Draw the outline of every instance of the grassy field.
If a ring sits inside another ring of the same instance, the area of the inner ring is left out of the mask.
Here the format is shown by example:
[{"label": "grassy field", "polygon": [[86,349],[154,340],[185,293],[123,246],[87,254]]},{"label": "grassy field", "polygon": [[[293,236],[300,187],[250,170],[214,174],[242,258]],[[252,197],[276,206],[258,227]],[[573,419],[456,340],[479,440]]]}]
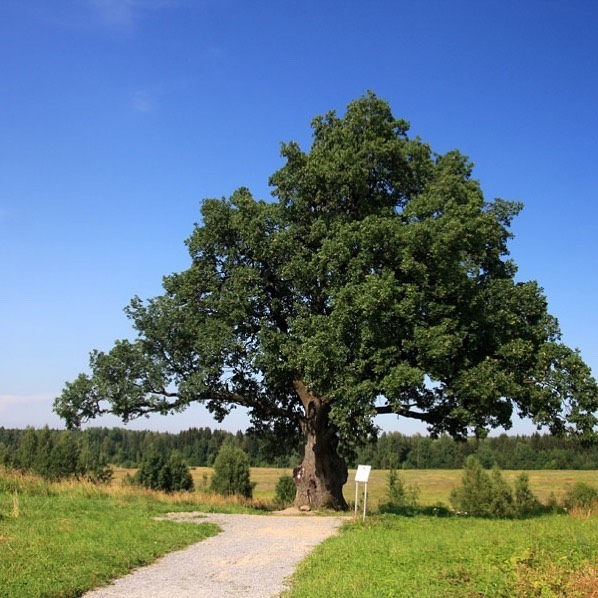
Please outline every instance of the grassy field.
[{"label": "grassy field", "polygon": [[[452,489],[460,485],[462,470],[399,470],[399,475],[406,485],[416,485],[420,490],[419,502],[423,505],[433,505],[439,502],[449,505],[449,496]],[[556,470],[528,471],[531,489],[541,501],[546,502],[552,492],[556,495],[557,499],[563,495],[567,488],[580,481],[598,487],[598,470],[586,471]],[[281,475],[291,475],[292,469],[258,468],[251,468],[251,480],[256,483],[254,498],[268,500],[274,496],[276,483]],[[387,488],[388,470],[372,470],[368,485],[368,505],[374,511],[380,502],[384,500]],[[207,487],[213,470],[207,467],[192,468],[192,473],[196,488],[201,489]],[[354,470],[350,470],[349,479],[344,489],[345,500],[352,503],[355,497]],[[517,471],[503,471],[506,480],[511,484],[521,472]],[[117,472],[117,478],[126,474],[123,469]],[[360,496],[363,491],[363,484],[360,488]]]},{"label": "grassy field", "polygon": [[[365,523],[349,523],[341,535],[322,544],[300,569],[295,580],[292,597],[348,596],[598,596],[598,516],[547,515],[522,521],[497,521],[455,518],[376,516],[375,507],[385,496],[388,471],[373,471],[370,480],[370,514]],[[252,470],[252,479],[256,484],[254,500],[226,499],[204,492],[209,483],[211,468],[194,468],[195,492],[168,495],[122,484],[128,470],[117,470],[115,481],[109,488],[78,482],[49,483],[37,478],[0,471],[0,598],[75,597],[162,555],[218,532],[214,526],[154,521],[153,516],[174,511],[263,512],[274,507],[272,499],[277,479],[291,470],[261,468]],[[460,483],[461,471],[409,471],[399,472],[406,484],[415,484],[421,489],[420,504],[431,505],[441,501],[447,504],[450,491]],[[598,471],[545,471],[529,473],[533,491],[544,500],[552,492],[561,497],[569,486],[581,480],[598,488]],[[353,471],[344,493],[349,502],[354,498]],[[505,472],[505,478],[512,480],[518,472]]]},{"label": "grassy field", "polygon": [[224,501],[217,497],[206,497],[200,494],[168,496],[164,494],[123,487],[102,488],[90,484],[69,482],[51,484],[32,477],[3,472],[0,467],[0,598],[73,597],[123,575],[133,568],[152,562],[161,555],[199,541],[218,532],[218,527],[211,524],[184,524],[154,520],[154,516],[174,511],[189,510],[249,512],[248,508],[234,501]]},{"label": "grassy field", "polygon": [[422,598],[467,597],[509,598],[514,597],[598,597],[598,517],[577,519],[567,515],[549,515],[521,521],[445,518],[419,516],[410,518],[388,515],[370,518],[366,523],[345,526],[340,535],[323,543],[300,565],[286,598],[319,598],[323,596],[396,597]]}]

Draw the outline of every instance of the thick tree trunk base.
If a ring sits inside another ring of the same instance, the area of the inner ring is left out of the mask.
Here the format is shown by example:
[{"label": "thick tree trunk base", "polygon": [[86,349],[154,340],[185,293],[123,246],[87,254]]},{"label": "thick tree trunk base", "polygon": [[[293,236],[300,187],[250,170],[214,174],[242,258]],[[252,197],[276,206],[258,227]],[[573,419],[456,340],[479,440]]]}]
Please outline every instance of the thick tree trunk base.
[{"label": "thick tree trunk base", "polygon": [[326,508],[336,510],[347,510],[348,506],[345,500],[342,492],[342,488],[346,482],[347,477],[338,476],[334,479],[325,479],[322,475],[318,476],[316,472],[307,470],[303,464],[294,469],[293,474],[294,479],[297,486],[297,493],[294,505],[301,509],[317,510]]},{"label": "thick tree trunk base", "polygon": [[348,478],[347,466],[337,450],[338,440],[334,427],[329,422],[327,408],[321,407],[307,420],[306,431],[306,443],[303,463],[294,469],[293,476],[297,488],[297,492],[294,505],[300,508],[307,508],[314,510],[325,508],[345,511],[348,507],[343,495],[342,489]]}]

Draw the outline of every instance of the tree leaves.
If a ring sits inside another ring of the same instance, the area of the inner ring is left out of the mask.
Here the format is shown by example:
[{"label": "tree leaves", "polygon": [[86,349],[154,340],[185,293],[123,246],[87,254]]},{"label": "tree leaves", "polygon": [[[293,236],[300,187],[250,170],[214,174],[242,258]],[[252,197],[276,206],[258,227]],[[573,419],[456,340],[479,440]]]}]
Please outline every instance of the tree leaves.
[{"label": "tree leaves", "polygon": [[345,439],[371,431],[375,413],[392,413],[425,421],[433,433],[447,432],[459,436],[509,423],[514,410],[557,432],[577,431],[590,439],[595,433],[598,389],[580,355],[560,343],[558,323],[547,312],[546,300],[537,282],[515,282],[516,265],[508,258],[509,226],[522,204],[501,200],[487,201],[472,174],[473,164],[457,151],[436,155],[423,140],[408,137],[408,122],[395,119],[385,101],[370,93],[350,104],[342,117],[332,111],[313,120],[313,144],[306,153],[294,141],[281,146],[285,164],[270,178],[276,202],[256,201],[244,187],[228,198],[204,200],[201,219],[187,241],[191,262],[187,270],[164,278],[164,295],[145,301],[135,298],[126,310],[139,336],[135,342],[119,341],[109,353],[92,353],[91,376],[83,375],[68,385],[56,402],[56,410],[71,426],[109,411],[124,417],[181,409],[193,401],[203,401],[219,420],[235,405],[248,406],[255,428],[282,430],[296,427],[310,417],[295,389],[306,387],[313,397],[331,406],[330,418]]}]

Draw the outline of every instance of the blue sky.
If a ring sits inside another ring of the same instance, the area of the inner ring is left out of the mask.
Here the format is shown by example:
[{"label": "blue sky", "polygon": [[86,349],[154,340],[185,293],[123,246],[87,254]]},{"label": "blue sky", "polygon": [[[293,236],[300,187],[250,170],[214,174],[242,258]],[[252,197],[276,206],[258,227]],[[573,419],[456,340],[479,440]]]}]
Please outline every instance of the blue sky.
[{"label": "blue sky", "polygon": [[[50,406],[67,381],[86,369],[90,349],[109,349],[115,339],[132,334],[122,310],[132,296],[150,297],[160,293],[161,276],[188,267],[184,242],[198,219],[201,198],[228,196],[239,186],[248,186],[256,197],[269,198],[268,177],[281,166],[280,141],[298,140],[305,150],[309,147],[311,118],[333,108],[339,111],[370,89],[390,102],[395,116],[411,121],[411,133],[423,137],[440,153],[457,147],[477,164],[474,172],[487,196],[523,201],[526,209],[513,224],[512,256],[520,266],[519,278],[538,280],[548,294],[550,311],[559,318],[566,343],[579,348],[587,362],[598,372],[596,246],[598,171],[596,164],[598,132],[598,4],[590,0],[406,1],[304,0],[300,2],[219,0],[5,0],[0,5],[0,362],[0,427],[61,425]],[[194,408],[181,416],[141,420],[131,427],[173,430],[216,425],[203,411]],[[415,431],[413,425],[387,417],[377,422],[385,429]],[[234,416],[224,427],[243,428],[245,419]]]}]

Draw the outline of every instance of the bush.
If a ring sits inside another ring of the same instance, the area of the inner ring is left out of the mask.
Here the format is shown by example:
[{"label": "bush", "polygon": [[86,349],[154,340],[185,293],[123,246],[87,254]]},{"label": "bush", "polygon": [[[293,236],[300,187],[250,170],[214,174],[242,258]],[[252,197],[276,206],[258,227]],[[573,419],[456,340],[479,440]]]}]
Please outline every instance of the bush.
[{"label": "bush", "polygon": [[529,478],[524,472],[516,479],[514,491],[504,479],[498,466],[494,466],[490,475],[475,457],[471,456],[466,459],[461,487],[452,491],[450,499],[455,510],[460,514],[473,516],[509,518],[526,516],[538,510],[541,505],[529,488]]},{"label": "bush", "polygon": [[515,516],[522,517],[538,512],[542,508],[541,504],[532,492],[529,486],[529,478],[526,472],[522,472],[516,479],[514,487],[514,504]]},{"label": "bush", "polygon": [[147,488],[166,492],[187,491],[193,490],[193,480],[190,472],[185,462],[180,454],[176,452],[172,452],[167,459],[164,453],[155,449],[151,449],[143,459],[139,470],[135,476],[135,482]]},{"label": "bush", "polygon": [[406,486],[394,468],[390,468],[387,480],[387,500],[379,505],[380,512],[392,512],[399,513],[416,509],[420,491],[417,486]]},{"label": "bush", "polygon": [[488,510],[488,515],[492,517],[509,518],[515,516],[514,502],[512,489],[503,477],[499,467],[496,464],[492,469],[490,478],[491,482],[491,501]]},{"label": "bush", "polygon": [[217,493],[224,496],[237,495],[247,498],[252,498],[253,489],[255,485],[250,480],[250,469],[248,456],[243,450],[229,443],[225,443],[221,448],[214,462],[214,472],[211,483],[211,488]]},{"label": "bush", "polygon": [[591,509],[598,500],[598,489],[584,482],[578,482],[566,491],[563,501],[563,506],[569,510],[577,508],[584,509]]},{"label": "bush", "polygon": [[489,475],[476,458],[471,456],[466,459],[462,480],[462,486],[452,491],[450,497],[450,501],[456,511],[460,514],[476,516],[488,516],[491,502],[493,497],[492,485],[492,481]]},{"label": "bush", "polygon": [[286,506],[291,504],[294,502],[296,494],[296,485],[291,475],[282,475],[279,479],[276,485],[275,492],[275,501],[280,504]]}]

